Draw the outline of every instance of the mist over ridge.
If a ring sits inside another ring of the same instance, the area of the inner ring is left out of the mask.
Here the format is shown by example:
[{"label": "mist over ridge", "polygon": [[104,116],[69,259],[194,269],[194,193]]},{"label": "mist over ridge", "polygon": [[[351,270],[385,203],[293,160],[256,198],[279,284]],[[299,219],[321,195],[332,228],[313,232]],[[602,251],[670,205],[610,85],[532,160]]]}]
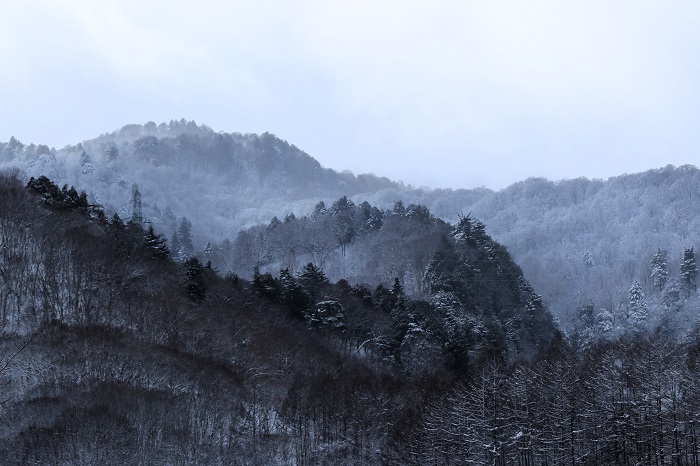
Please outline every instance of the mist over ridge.
[{"label": "mist over ridge", "polygon": [[[672,266],[678,268],[684,248],[700,246],[698,205],[699,171],[694,166],[666,167],[635,174],[626,174],[603,180],[582,178],[554,181],[533,177],[498,191],[481,188],[455,190],[416,188],[373,175],[357,175],[325,168],[299,148],[266,132],[260,135],[216,132],[208,127],[184,120],[161,124],[129,125],[91,140],[56,150],[40,145],[24,145],[15,139],[0,145],[0,159],[4,165],[19,166],[29,176],[47,175],[59,184],[73,184],[87,191],[91,199],[124,218],[130,218],[132,189],[137,184],[143,198],[143,217],[170,240],[184,216],[192,225],[194,251],[203,251],[209,242],[220,256],[213,260],[223,272],[232,269],[237,232],[293,214],[297,217],[309,216],[320,200],[329,205],[342,196],[390,211],[396,201],[425,206],[435,216],[455,224],[460,215],[470,214],[484,222],[488,233],[505,245],[566,329],[577,328],[576,309],[591,304],[597,309],[615,310],[625,303],[627,291],[635,280],[645,285],[647,294],[653,295],[649,267],[652,255],[659,249],[668,251]],[[354,252],[350,243],[349,254],[336,264],[338,278]],[[249,277],[252,269],[235,271]]]},{"label": "mist over ridge", "polygon": [[270,134],[225,134],[183,120],[165,125],[135,125],[59,150],[12,140],[0,144],[0,383],[6,396],[0,410],[7,427],[0,434],[0,457],[5,464],[47,463],[130,464],[144,462],[168,464],[462,464],[466,459],[481,464],[639,464],[651,457],[696,457],[694,420],[699,406],[700,299],[695,251],[700,243],[700,170],[691,166],[672,166],[603,180],[530,178],[499,191],[418,189],[372,175],[356,175],[324,168],[305,152]]}]

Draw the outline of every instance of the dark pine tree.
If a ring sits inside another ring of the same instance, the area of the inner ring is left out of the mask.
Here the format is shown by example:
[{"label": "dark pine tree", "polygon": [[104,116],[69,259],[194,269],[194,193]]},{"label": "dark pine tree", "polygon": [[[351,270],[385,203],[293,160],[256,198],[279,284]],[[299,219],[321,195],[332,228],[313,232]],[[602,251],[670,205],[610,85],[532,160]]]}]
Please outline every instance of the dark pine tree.
[{"label": "dark pine tree", "polygon": [[655,291],[659,292],[663,291],[668,280],[667,255],[666,251],[659,249],[657,253],[653,256],[650,264],[651,266],[651,275],[653,282],[653,287]]},{"label": "dark pine tree", "polygon": [[193,254],[194,248],[192,241],[191,232],[192,223],[184,216],[178,229],[178,235],[182,251],[183,251],[187,258],[188,257]]},{"label": "dark pine tree", "polygon": [[203,301],[206,296],[206,285],[204,277],[203,268],[201,264],[197,258],[194,257],[187,260],[184,265],[186,269],[185,276],[186,274],[186,281],[185,286],[188,296],[192,301],[199,302]]},{"label": "dark pine tree", "polygon": [[155,233],[152,225],[150,225],[144,237],[145,244],[150,258],[168,258],[170,254],[170,250],[168,248],[166,239],[161,235]]},{"label": "dark pine tree", "polygon": [[682,285],[687,294],[697,291],[697,281],[698,271],[694,254],[694,247],[689,249],[684,249],[684,255],[683,262],[680,269],[680,276]]},{"label": "dark pine tree", "polygon": [[281,301],[288,311],[290,315],[295,318],[303,319],[309,306],[310,296],[291,274],[287,268],[280,271]]},{"label": "dark pine tree", "polygon": [[304,266],[299,274],[299,281],[311,298],[312,304],[316,302],[323,287],[329,283],[329,282],[323,271],[312,263],[309,263],[305,266]]},{"label": "dark pine tree", "polygon": [[278,283],[269,272],[261,274],[258,266],[255,266],[253,273],[253,278],[252,285],[254,290],[261,296],[273,301],[279,300],[280,294]]}]

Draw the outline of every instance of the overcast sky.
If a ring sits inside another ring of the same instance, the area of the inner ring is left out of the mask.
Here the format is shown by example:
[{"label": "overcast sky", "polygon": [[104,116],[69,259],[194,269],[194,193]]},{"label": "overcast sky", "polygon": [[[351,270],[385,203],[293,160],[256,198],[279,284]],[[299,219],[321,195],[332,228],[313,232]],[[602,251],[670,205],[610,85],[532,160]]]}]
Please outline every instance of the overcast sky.
[{"label": "overcast sky", "polygon": [[328,168],[387,176],[416,186],[501,188],[534,175],[557,179],[583,176],[601,178],[664,166],[700,163],[700,1],[516,0],[283,1],[279,0],[182,2],[146,0],[3,0],[0,6],[0,141],[13,135],[25,143],[44,143],[59,148],[133,123],[160,122],[183,118],[226,132],[271,132],[306,151]]}]

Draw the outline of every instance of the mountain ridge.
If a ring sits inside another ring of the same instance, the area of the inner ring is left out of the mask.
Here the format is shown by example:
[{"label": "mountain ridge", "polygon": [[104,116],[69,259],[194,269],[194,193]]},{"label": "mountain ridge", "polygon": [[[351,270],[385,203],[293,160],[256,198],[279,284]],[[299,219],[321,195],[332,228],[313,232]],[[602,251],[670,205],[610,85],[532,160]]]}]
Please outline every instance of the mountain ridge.
[{"label": "mountain ridge", "polygon": [[[425,229],[419,235],[441,237],[441,248],[430,263],[430,300],[416,300],[405,294],[397,278],[392,287],[352,285],[346,280],[330,281],[316,264],[309,263],[295,273],[283,268],[276,276],[256,270],[251,282],[229,274],[222,276],[193,256],[181,262],[171,260],[162,237],[133,218],[125,223],[118,215],[110,217],[74,187],[61,188],[46,177],[32,178],[25,186],[16,173],[0,173],[0,385],[4,392],[0,415],[8,427],[0,430],[0,460],[4,463],[137,463],[149,460],[167,464],[247,464],[246,458],[258,464],[333,464],[343,463],[383,464],[381,455],[394,455],[404,448],[389,446],[389,439],[405,439],[405,433],[396,428],[429,389],[448,385],[488,361],[508,362],[530,360],[561,343],[561,336],[540,299],[502,246],[491,239],[476,220],[465,218],[453,228],[421,211]],[[410,228],[415,216],[396,215],[386,223]],[[352,205],[348,202],[332,215],[352,213]],[[410,239],[395,239],[403,249],[411,246]]]},{"label": "mountain ridge", "polygon": [[[598,312],[601,308],[613,314],[626,305],[626,295],[635,280],[641,283],[647,296],[654,296],[649,273],[649,260],[658,249],[669,251],[670,268],[677,270],[684,248],[700,248],[698,203],[693,201],[700,196],[700,172],[694,166],[668,166],[640,173],[615,176],[606,180],[581,178],[555,181],[532,177],[495,192],[485,188],[447,190],[411,188],[373,175],[353,175],[326,169],[300,149],[269,134],[257,135],[217,133],[205,126],[182,120],[164,124],[128,125],[120,129],[57,151],[44,146],[25,146],[15,140],[0,145],[0,159],[7,165],[19,166],[30,176],[46,175],[57,182],[82,186],[94,201],[125,218],[131,217],[133,187],[138,184],[143,200],[143,216],[170,240],[185,216],[191,224],[195,251],[203,251],[208,243],[219,244],[223,254],[238,232],[292,214],[300,217],[312,214],[314,206],[321,200],[330,205],[344,195],[359,205],[363,202],[390,211],[396,201],[425,206],[434,215],[454,224],[467,213],[484,222],[489,234],[506,246],[565,327],[572,331],[578,324],[577,310],[591,301]],[[227,170],[220,167],[231,161]]]},{"label": "mountain ridge", "polygon": [[[697,461],[698,433],[693,424],[700,409],[700,299],[695,255],[700,233],[700,171],[692,166],[670,167],[603,180],[578,179],[558,182],[532,178],[500,191],[439,192],[395,186],[328,201],[303,197],[320,187],[277,184],[293,176],[278,159],[288,153],[304,167],[319,167],[270,134],[249,139],[251,161],[259,155],[266,173],[234,188],[218,207],[220,215],[249,203],[250,218],[272,217],[219,242],[194,235],[226,219],[198,221],[217,211],[216,152],[195,136],[169,138],[139,137],[121,145],[81,144],[60,153],[39,147],[12,152],[11,161],[38,171],[48,168],[66,176],[56,183],[45,176],[23,180],[18,169],[0,173],[0,387],[3,391],[0,459],[3,463],[196,464],[638,464],[675,458]],[[89,195],[64,182],[72,177],[95,182],[104,197],[125,198],[123,207],[106,211]],[[326,194],[344,192],[338,180],[361,181],[315,172]],[[227,257],[243,271],[239,277],[224,265]],[[445,221],[435,212],[453,210],[456,221]],[[140,186],[123,175],[143,172]],[[200,165],[180,159],[200,155]],[[252,205],[264,199],[270,211]],[[7,143],[0,148],[7,161]]]}]

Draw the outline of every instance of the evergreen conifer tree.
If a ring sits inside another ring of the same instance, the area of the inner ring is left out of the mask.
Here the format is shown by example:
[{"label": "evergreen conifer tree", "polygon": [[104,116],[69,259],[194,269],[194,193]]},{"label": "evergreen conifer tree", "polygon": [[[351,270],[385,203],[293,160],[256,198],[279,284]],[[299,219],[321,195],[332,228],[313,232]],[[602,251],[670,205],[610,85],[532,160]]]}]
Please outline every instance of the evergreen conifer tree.
[{"label": "evergreen conifer tree", "polygon": [[116,211],[110,221],[110,225],[116,228],[121,228],[125,225]]},{"label": "evergreen conifer tree", "polygon": [[651,275],[653,282],[653,288],[658,292],[663,291],[668,280],[667,257],[667,252],[660,249],[652,258],[651,263]]},{"label": "evergreen conifer tree", "polygon": [[679,310],[679,303],[681,295],[680,290],[680,286],[679,282],[675,278],[671,278],[667,283],[663,294],[662,301],[666,306],[667,308],[672,309]]},{"label": "evergreen conifer tree", "polygon": [[329,282],[322,270],[310,262],[305,266],[304,266],[299,274],[299,280],[306,291],[310,296],[312,303],[316,302],[322,287],[328,284]]},{"label": "evergreen conifer tree", "polygon": [[131,221],[138,225],[142,225],[143,220],[142,207],[142,197],[137,184],[132,185],[132,212]]},{"label": "evergreen conifer tree", "polygon": [[273,217],[269,223],[267,229],[268,233],[272,231],[280,225],[280,223],[279,219],[275,216],[273,216]]},{"label": "evergreen conifer tree", "polygon": [[390,291],[392,297],[393,305],[394,310],[401,311],[405,311],[406,307],[406,299],[403,287],[400,282],[399,278],[396,277],[393,285]]},{"label": "evergreen conifer tree", "polygon": [[174,260],[179,261],[184,260],[184,256],[179,238],[177,231],[172,235],[171,244],[173,256]]},{"label": "evergreen conifer tree", "polygon": [[334,202],[329,211],[333,217],[332,231],[341,247],[341,253],[344,258],[347,245],[353,241],[357,233],[354,223],[355,204],[344,196]]},{"label": "evergreen conifer tree", "polygon": [[392,209],[392,214],[395,215],[402,216],[406,214],[406,210],[404,205],[402,201],[398,200],[397,202],[396,200]]},{"label": "evergreen conifer tree", "polygon": [[327,209],[325,205],[324,201],[320,201],[315,205],[313,216],[315,217],[326,214],[327,213]]},{"label": "evergreen conifer tree", "polygon": [[645,296],[640,283],[636,280],[630,289],[628,294],[629,304],[628,320],[632,331],[636,333],[643,332],[645,329],[648,316],[648,309]]},{"label": "evergreen conifer tree", "polygon": [[697,281],[698,271],[694,254],[694,247],[689,249],[685,249],[684,252],[683,262],[680,269],[680,275],[681,283],[687,295],[697,291]]},{"label": "evergreen conifer tree", "polygon": [[253,279],[252,283],[253,287],[259,295],[273,301],[276,301],[280,298],[279,293],[278,284],[269,272],[261,274],[258,266],[255,266],[253,273]]},{"label": "evergreen conifer tree", "polygon": [[606,309],[601,309],[596,318],[596,332],[601,339],[610,339],[614,336],[615,326],[614,317],[612,313]]},{"label": "evergreen conifer tree", "polygon": [[188,257],[192,254],[194,249],[192,241],[191,230],[192,223],[185,217],[183,217],[181,221],[180,225],[178,229],[178,237],[181,249],[185,256]]},{"label": "evergreen conifer tree", "polygon": [[305,292],[303,288],[294,278],[291,274],[288,269],[282,269],[280,273],[281,302],[285,306],[292,317],[303,319],[309,303],[309,295]]},{"label": "evergreen conifer tree", "polygon": [[186,279],[185,287],[190,299],[197,302],[204,300],[206,293],[206,284],[204,278],[203,269],[201,264],[197,258],[193,257],[185,262],[186,272],[185,271]]},{"label": "evergreen conifer tree", "polygon": [[155,233],[152,225],[150,225],[145,235],[145,244],[149,252],[150,257],[155,258],[168,258],[170,254],[167,244],[166,239],[160,235]]}]

